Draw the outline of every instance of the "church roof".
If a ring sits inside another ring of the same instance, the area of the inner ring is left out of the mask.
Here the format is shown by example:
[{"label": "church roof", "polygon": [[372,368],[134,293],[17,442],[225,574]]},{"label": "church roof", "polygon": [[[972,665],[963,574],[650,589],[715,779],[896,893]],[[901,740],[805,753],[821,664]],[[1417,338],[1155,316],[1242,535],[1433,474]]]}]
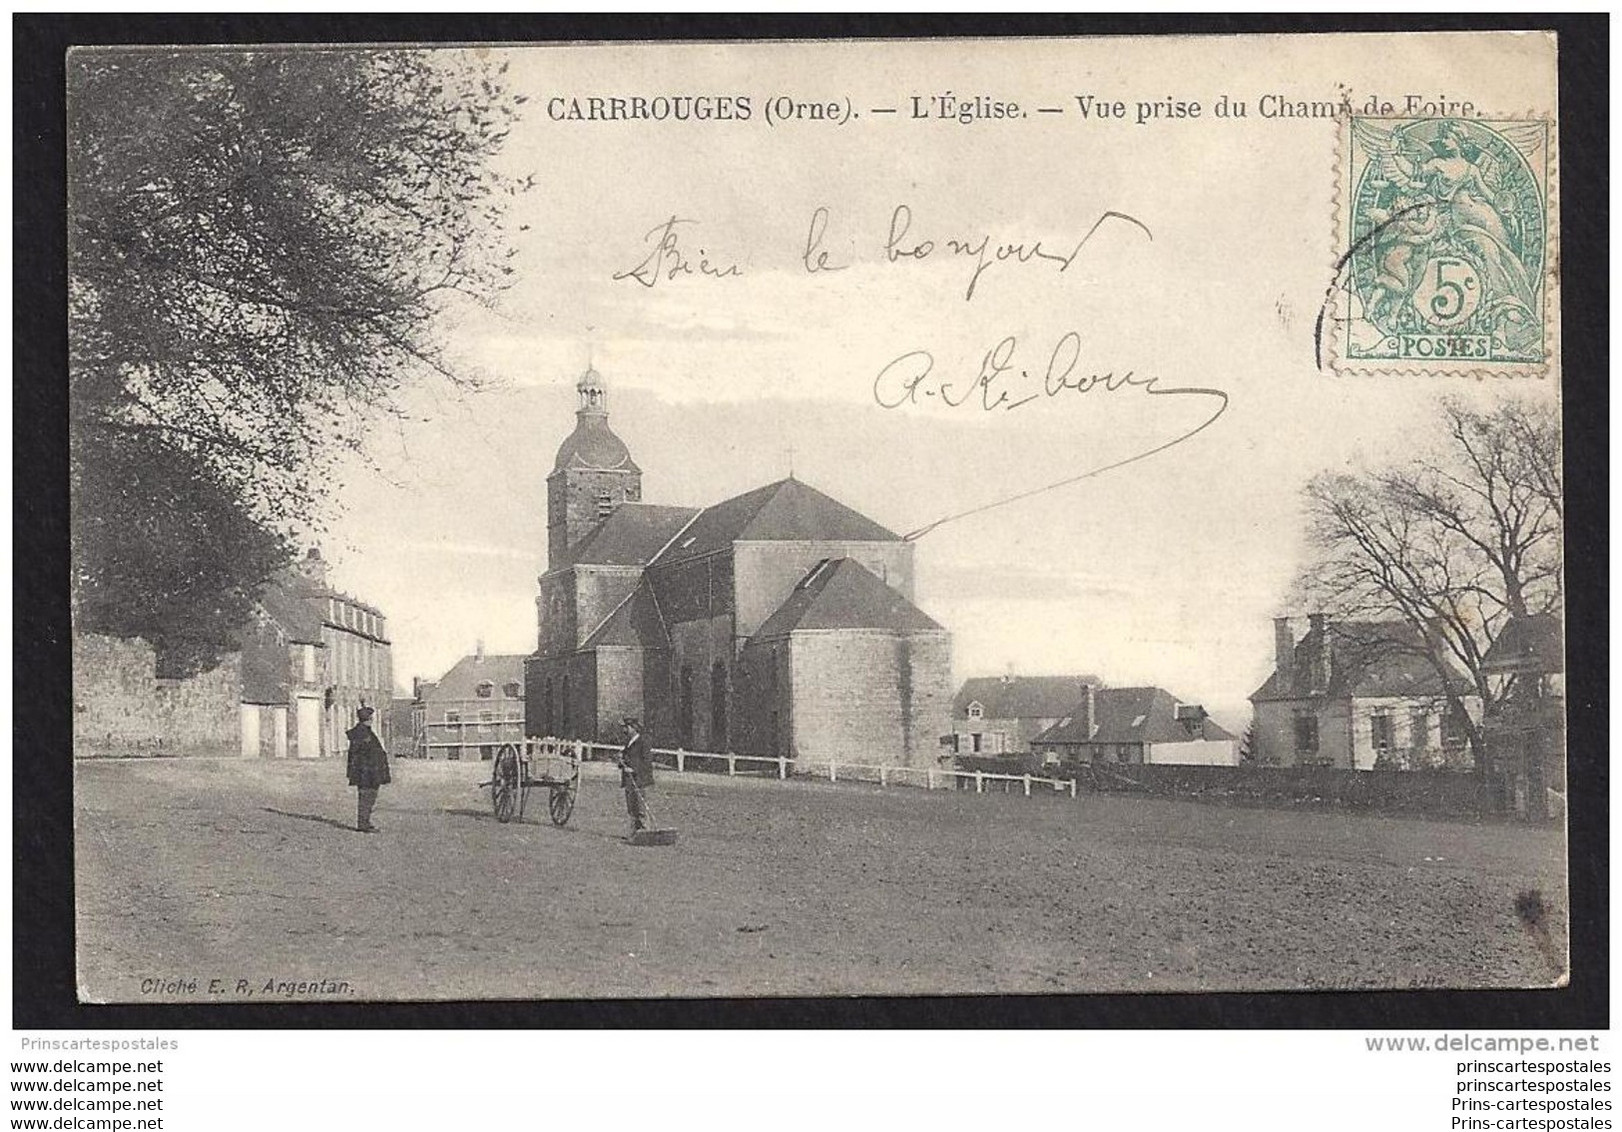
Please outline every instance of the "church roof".
[{"label": "church roof", "polygon": [[662,506],[639,503],[623,503],[568,552],[571,564],[644,566],[699,512],[695,508]]},{"label": "church roof", "polygon": [[554,464],[554,472],[569,469],[641,471],[632,460],[627,447],[608,425],[605,413],[582,412],[577,414],[577,425],[559,448]]},{"label": "church roof", "polygon": [[668,637],[651,587],[644,580],[604,621],[588,638],[582,647],[588,649],[604,646],[627,646],[653,649],[668,647]]},{"label": "church roof", "polygon": [[847,557],[820,561],[798,584],[782,605],[771,615],[756,633],[756,639],[778,638],[796,630],[869,628],[886,630],[900,634],[943,630],[941,626],[861,564]]},{"label": "church roof", "polygon": [[809,540],[864,541],[900,541],[899,536],[829,496],[796,479],[786,478],[705,508],[678,539],[661,553],[652,565],[661,565],[693,559],[725,548],[738,541],[788,541]]}]

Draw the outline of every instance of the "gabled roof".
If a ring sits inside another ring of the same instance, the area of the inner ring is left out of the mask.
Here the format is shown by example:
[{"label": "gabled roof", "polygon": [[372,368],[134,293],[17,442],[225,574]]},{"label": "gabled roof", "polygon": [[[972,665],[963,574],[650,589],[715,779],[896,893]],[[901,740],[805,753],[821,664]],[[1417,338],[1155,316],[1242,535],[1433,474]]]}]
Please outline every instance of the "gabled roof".
[{"label": "gabled roof", "polygon": [[504,695],[504,685],[516,681],[522,689],[524,680],[524,655],[486,654],[464,656],[429,689],[424,689],[423,696],[424,702],[441,702],[477,699],[476,688],[481,682],[488,681],[494,685],[492,700],[512,699]]},{"label": "gabled roof", "polygon": [[326,604],[325,591],[314,583],[295,574],[276,578],[267,583],[258,594],[258,603],[270,620],[277,625],[291,643],[323,644],[322,629]]},{"label": "gabled roof", "polygon": [[1118,744],[1187,742],[1199,739],[1210,741],[1231,740],[1235,737],[1207,716],[1202,717],[1193,731],[1176,717],[1179,701],[1170,693],[1159,687],[1099,688],[1093,695],[1098,727],[1094,731],[1087,717],[1085,697],[1074,705],[1071,713],[1033,739],[1033,743],[1083,743]]},{"label": "gabled roof", "polygon": [[941,626],[858,562],[847,558],[820,561],[797,585],[785,601],[758,630],[754,639],[778,638],[797,630],[874,628],[900,634],[942,631]]},{"label": "gabled roof", "polygon": [[1068,714],[1082,696],[1085,685],[1102,686],[1101,678],[1090,675],[977,677],[966,680],[954,698],[953,717],[962,717],[971,703],[980,703],[985,717],[993,719],[1026,718],[1055,718]]},{"label": "gabled roof", "polygon": [[[1311,628],[1294,648],[1292,673],[1274,672],[1250,698],[1254,701],[1301,699],[1316,696],[1331,698],[1362,698],[1438,696],[1446,693],[1445,685],[1424,653],[1421,635],[1411,626],[1401,621],[1327,621]],[[1330,673],[1326,688],[1314,689],[1314,661],[1320,656],[1325,631],[1330,639]],[[1468,685],[1465,678],[1454,669],[1450,674],[1455,685]]]},{"label": "gabled roof", "polygon": [[1488,672],[1501,673],[1523,672],[1547,674],[1563,672],[1565,664],[1563,621],[1556,614],[1538,614],[1511,619],[1503,628],[1483,658],[1483,669]]},{"label": "gabled roof", "polygon": [[653,564],[661,565],[688,560],[725,548],[737,541],[774,541],[819,540],[900,542],[899,536],[829,496],[791,477],[756,489],[704,509],[678,539],[661,553]]},{"label": "gabled roof", "polygon": [[669,647],[668,635],[658,609],[656,599],[648,582],[644,579],[628,597],[591,634],[582,647],[587,649],[602,646],[628,646],[652,649]]},{"label": "gabled roof", "polygon": [[639,503],[623,503],[581,540],[568,554],[570,564],[645,566],[698,512],[695,508],[661,506]]}]

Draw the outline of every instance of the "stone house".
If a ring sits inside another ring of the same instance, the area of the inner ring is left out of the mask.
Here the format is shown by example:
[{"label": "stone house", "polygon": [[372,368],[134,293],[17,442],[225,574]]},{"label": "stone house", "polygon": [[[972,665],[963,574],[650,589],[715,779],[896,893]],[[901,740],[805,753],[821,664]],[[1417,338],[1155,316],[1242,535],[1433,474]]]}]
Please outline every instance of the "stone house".
[{"label": "stone house", "polygon": [[703,508],[656,506],[641,502],[641,472],[607,422],[606,389],[599,374],[589,370],[580,380],[576,428],[559,448],[548,482],[548,571],[539,580],[537,650],[525,667],[530,733],[619,743],[624,715],[638,716],[655,745],[821,761],[830,758],[912,765],[933,761],[950,714],[950,636],[914,604],[913,544],[793,476]]},{"label": "stone house", "polygon": [[[1289,617],[1275,618],[1275,669],[1253,696],[1255,759],[1265,765],[1322,765],[1347,769],[1452,767],[1467,770],[1471,764],[1466,727],[1449,704],[1449,688],[1425,654],[1421,634],[1402,622],[1334,621],[1324,614],[1313,614],[1305,634],[1297,641]],[[1474,720],[1480,717],[1480,703],[1463,674],[1449,672],[1453,695]]]},{"label": "stone house", "polygon": [[312,547],[304,561],[266,585],[259,595],[254,621],[243,630],[241,750],[245,757],[338,757],[347,750],[346,732],[355,723],[357,710],[364,705],[376,710],[372,725],[387,748],[394,741],[387,709],[393,697],[392,655],[385,616],[375,607],[331,588],[319,551]]},{"label": "stone house", "polygon": [[967,679],[953,698],[951,731],[943,740],[943,746],[953,753],[967,755],[1019,755],[1031,752],[1031,740],[1070,714],[1088,686],[1101,687],[1102,681],[1094,675],[1054,676],[1021,676],[1009,674],[998,677],[979,677]]},{"label": "stone house", "polygon": [[1206,765],[1237,766],[1239,761],[1237,739],[1210,718],[1201,705],[1185,703],[1159,687],[1098,688],[1089,683],[1066,716],[1032,740],[1032,749],[1048,764]]},{"label": "stone house", "polygon": [[524,655],[486,655],[481,641],[474,653],[461,659],[436,682],[418,681],[414,709],[417,721],[412,748],[416,757],[451,760],[492,760],[500,744],[521,742],[524,737]]}]

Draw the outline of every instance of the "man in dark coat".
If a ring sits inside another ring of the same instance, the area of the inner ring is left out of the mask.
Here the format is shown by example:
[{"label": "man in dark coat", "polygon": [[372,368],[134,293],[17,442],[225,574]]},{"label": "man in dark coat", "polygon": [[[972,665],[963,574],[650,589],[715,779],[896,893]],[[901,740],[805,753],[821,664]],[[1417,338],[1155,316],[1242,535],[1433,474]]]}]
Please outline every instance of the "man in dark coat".
[{"label": "man in dark coat", "polygon": [[348,782],[357,789],[357,830],[364,833],[376,832],[376,828],[371,821],[371,815],[376,802],[380,786],[391,782],[386,751],[370,725],[375,711],[370,707],[362,707],[357,711],[358,723],[346,733],[349,743],[347,761]]},{"label": "man in dark coat", "polygon": [[640,729],[639,721],[633,717],[626,717],[623,722],[627,733],[627,741],[622,751],[620,762],[622,784],[625,794],[627,811],[633,823],[633,832],[647,828],[649,817],[644,793],[653,786],[654,776],[651,749]]}]

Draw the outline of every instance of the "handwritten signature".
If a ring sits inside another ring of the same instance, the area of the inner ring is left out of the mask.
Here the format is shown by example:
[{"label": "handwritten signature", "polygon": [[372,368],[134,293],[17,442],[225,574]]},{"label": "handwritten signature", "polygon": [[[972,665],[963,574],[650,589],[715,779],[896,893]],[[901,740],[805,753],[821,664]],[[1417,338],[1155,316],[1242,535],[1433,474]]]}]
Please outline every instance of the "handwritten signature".
[{"label": "handwritten signature", "polygon": [[1136,388],[1149,395],[1201,397],[1215,402],[1209,416],[1197,425],[1157,445],[1112,462],[1072,474],[1061,479],[943,516],[903,536],[913,542],[943,525],[1068,486],[1154,456],[1188,440],[1215,423],[1227,410],[1230,396],[1223,390],[1199,387],[1162,387],[1158,376],[1138,375],[1134,370],[1098,372],[1083,365],[1081,334],[1070,330],[1057,340],[1038,379],[1015,360],[1021,347],[1018,337],[1008,334],[986,351],[976,377],[947,379],[935,374],[935,359],[927,349],[911,350],[887,363],[874,378],[873,398],[884,409],[894,410],[938,402],[952,409],[967,405],[984,412],[1011,411],[1037,402],[1052,403],[1063,397]]},{"label": "handwritten signature", "polygon": [[697,223],[672,214],[669,219],[649,229],[643,238],[644,243],[653,245],[644,258],[633,267],[615,272],[612,277],[614,281],[631,280],[647,288],[653,288],[663,281],[672,281],[685,276],[720,278],[738,277],[743,273],[737,263],[713,263],[705,249],[699,248],[696,257],[682,242],[678,226]]},{"label": "handwritten signature", "polygon": [[937,402],[951,409],[967,405],[985,412],[1014,410],[1040,401],[1101,390],[1112,393],[1127,387],[1138,387],[1148,393],[1217,396],[1226,401],[1226,394],[1212,389],[1158,388],[1159,376],[1138,375],[1134,370],[1099,372],[1095,369],[1083,373],[1081,339],[1079,332],[1069,330],[1055,344],[1039,377],[1015,362],[1020,343],[1015,335],[1004,336],[984,354],[978,373],[972,380],[937,376],[933,354],[923,349],[910,350],[889,362],[877,373],[872,390],[875,401],[885,410]]}]

